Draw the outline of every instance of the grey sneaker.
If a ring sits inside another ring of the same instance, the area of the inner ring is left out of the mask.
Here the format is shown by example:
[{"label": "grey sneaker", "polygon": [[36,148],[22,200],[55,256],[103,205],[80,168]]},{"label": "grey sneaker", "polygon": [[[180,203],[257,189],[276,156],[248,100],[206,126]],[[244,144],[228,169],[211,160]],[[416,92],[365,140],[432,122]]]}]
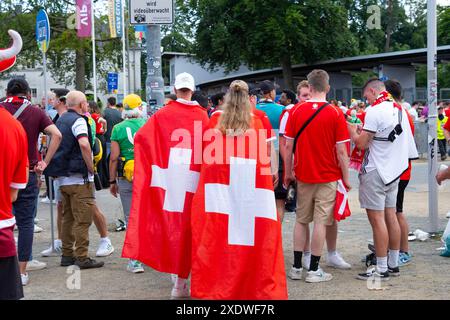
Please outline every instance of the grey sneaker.
[{"label": "grey sneaker", "polygon": [[288,277],[292,280],[301,280],[302,278],[302,273],[303,269],[301,268],[299,268],[291,267],[290,272],[289,270]]},{"label": "grey sneaker", "polygon": [[309,283],[313,283],[324,282],[329,281],[333,279],[333,276],[330,274],[326,273],[319,267],[317,271],[308,271],[305,281]]},{"label": "grey sneaker", "polygon": [[76,259],[74,264],[78,266],[81,269],[85,269],[98,268],[103,267],[104,263],[103,261],[99,262],[95,260],[90,258],[87,258],[83,260]]},{"label": "grey sneaker", "polygon": [[63,256],[61,257],[61,261],[60,265],[64,267],[67,267],[75,264],[75,258],[71,256]]}]

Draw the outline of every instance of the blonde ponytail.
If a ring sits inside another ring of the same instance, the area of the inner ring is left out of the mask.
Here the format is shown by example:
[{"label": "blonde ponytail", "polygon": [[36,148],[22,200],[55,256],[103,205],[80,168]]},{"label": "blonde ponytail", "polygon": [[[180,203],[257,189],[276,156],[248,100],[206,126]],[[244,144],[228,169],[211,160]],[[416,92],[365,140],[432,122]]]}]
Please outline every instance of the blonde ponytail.
[{"label": "blonde ponytail", "polygon": [[252,107],[249,100],[249,87],[244,81],[236,80],[231,83],[229,90],[225,97],[223,108],[223,112],[219,119],[218,128],[223,134],[232,135],[240,135],[245,133],[251,126],[251,109]]}]

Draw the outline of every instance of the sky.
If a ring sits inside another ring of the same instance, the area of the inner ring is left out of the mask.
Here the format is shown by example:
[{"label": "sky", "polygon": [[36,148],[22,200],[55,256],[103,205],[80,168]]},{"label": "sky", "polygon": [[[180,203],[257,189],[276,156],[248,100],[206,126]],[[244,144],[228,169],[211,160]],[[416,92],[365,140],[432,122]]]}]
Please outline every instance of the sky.
[{"label": "sky", "polygon": [[441,5],[442,6],[450,6],[450,0],[437,0],[437,4]]}]

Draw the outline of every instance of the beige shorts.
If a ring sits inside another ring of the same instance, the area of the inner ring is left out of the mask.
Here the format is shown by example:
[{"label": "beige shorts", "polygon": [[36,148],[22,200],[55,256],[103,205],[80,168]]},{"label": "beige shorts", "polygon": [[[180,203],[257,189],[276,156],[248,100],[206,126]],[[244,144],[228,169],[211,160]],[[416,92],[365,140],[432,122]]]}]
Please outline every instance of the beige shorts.
[{"label": "beige shorts", "polygon": [[329,226],[334,223],[334,212],[336,196],[337,182],[326,183],[322,184],[309,184],[298,181],[297,190],[297,208],[296,212],[297,218],[297,222],[303,224],[308,224],[312,222],[323,224]]}]

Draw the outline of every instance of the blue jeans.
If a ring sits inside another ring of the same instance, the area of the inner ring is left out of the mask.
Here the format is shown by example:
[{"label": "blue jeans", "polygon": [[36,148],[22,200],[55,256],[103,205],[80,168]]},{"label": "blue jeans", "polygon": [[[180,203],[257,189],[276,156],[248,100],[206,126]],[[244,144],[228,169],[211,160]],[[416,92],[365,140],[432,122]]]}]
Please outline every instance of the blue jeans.
[{"label": "blue jeans", "polygon": [[30,172],[29,179],[26,189],[19,190],[17,201],[13,203],[13,209],[16,220],[16,223],[19,231],[18,236],[18,252],[19,262],[25,262],[29,261],[32,254],[32,250],[34,230],[34,220],[36,212],[39,192],[36,173]]}]

